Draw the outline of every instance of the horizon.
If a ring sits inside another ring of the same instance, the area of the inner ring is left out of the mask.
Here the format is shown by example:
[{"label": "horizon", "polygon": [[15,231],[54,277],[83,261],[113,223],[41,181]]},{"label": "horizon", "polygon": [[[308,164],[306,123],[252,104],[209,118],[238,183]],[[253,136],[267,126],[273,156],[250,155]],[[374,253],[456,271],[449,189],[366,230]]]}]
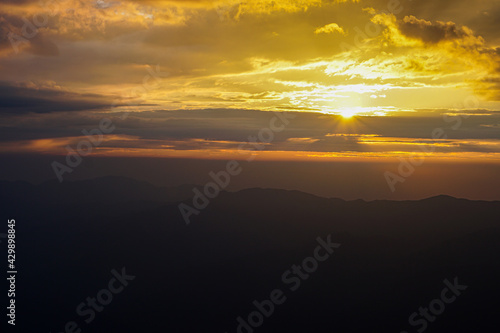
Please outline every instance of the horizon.
[{"label": "horizon", "polygon": [[[484,163],[470,162],[462,163],[425,161],[423,165],[414,168],[414,172],[401,182],[394,185],[395,191],[391,191],[391,187],[385,175],[389,172],[398,177],[401,161],[369,163],[341,161],[322,162],[308,161],[264,161],[256,158],[251,162],[240,160],[243,170],[238,176],[233,178],[228,188],[232,190],[255,187],[266,187],[301,191],[324,197],[335,197],[348,200],[362,199],[367,200],[416,200],[442,194],[474,200],[500,200],[500,166],[494,163]],[[209,173],[221,171],[228,161],[222,160],[152,158],[95,157],[91,155],[83,158],[81,164],[76,167],[73,172],[64,174],[64,181],[95,178],[110,175],[120,176],[145,181],[158,186],[176,186],[184,184],[204,184],[210,181]],[[56,161],[62,164],[66,163],[66,156],[9,154],[4,156],[0,165],[0,180],[22,180],[36,184],[52,179],[58,180],[51,165]]]},{"label": "horizon", "polygon": [[[370,200],[361,198],[349,199],[345,199],[338,197],[334,197],[324,196],[296,189],[291,189],[267,187],[246,187],[248,188],[235,189],[237,190],[225,189],[221,190],[220,193],[236,194],[251,190],[273,191],[296,192],[324,199],[342,200],[346,202],[359,201],[370,203],[380,201],[392,201],[396,202],[401,201],[420,201],[441,198],[449,198],[457,200],[461,200],[481,202],[500,202],[500,200],[468,199],[470,198],[457,197],[445,194],[436,194],[418,199],[372,199]],[[90,181],[95,184],[95,181],[112,179],[118,181],[133,181],[139,183],[145,183],[154,187],[168,190],[187,187],[192,188],[203,188],[203,184],[191,184],[187,183],[173,186],[161,186],[145,180],[141,180],[122,176],[110,175],[76,180],[68,180],[67,183],[72,184],[87,183]],[[52,178],[51,180],[47,180],[37,183],[21,180],[0,180],[0,182],[6,182],[13,183],[22,182],[37,187],[47,184],[57,184],[57,180]]]}]

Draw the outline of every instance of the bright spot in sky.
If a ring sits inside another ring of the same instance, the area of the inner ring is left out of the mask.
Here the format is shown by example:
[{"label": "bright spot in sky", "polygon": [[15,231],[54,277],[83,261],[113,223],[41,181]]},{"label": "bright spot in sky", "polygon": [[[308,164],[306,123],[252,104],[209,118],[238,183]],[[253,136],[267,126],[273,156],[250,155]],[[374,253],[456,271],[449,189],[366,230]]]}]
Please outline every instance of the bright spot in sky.
[{"label": "bright spot in sky", "polygon": [[350,118],[355,115],[357,114],[357,110],[356,110],[352,108],[347,108],[339,110],[339,114],[344,118]]}]

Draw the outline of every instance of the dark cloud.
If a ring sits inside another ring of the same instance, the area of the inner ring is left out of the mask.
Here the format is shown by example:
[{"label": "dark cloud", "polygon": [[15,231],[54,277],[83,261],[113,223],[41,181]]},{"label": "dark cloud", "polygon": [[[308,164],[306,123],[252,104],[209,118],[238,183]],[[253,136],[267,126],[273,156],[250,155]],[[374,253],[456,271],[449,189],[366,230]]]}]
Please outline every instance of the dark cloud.
[{"label": "dark cloud", "polygon": [[0,4],[17,5],[24,5],[26,4],[40,2],[37,0],[0,0]]},{"label": "dark cloud", "polygon": [[34,84],[26,85],[15,85],[0,82],[0,114],[46,113],[68,111],[75,111],[101,109],[111,106],[113,102],[112,98],[100,95],[92,94],[79,94],[53,88],[38,87]]},{"label": "dark cloud", "polygon": [[9,38],[9,34],[15,30],[20,30],[16,27],[21,27],[23,23],[20,18],[3,13],[0,13],[0,51],[12,47],[11,42]]},{"label": "dark cloud", "polygon": [[[253,110],[217,109],[200,110],[152,111],[132,112],[125,121],[118,115],[114,115],[104,112],[69,112],[46,114],[34,114],[0,120],[0,142],[61,138],[73,138],[82,137],[82,129],[90,130],[97,127],[101,119],[109,117],[116,128],[112,134],[121,137],[101,146],[111,148],[162,149],[169,147],[174,150],[213,149],[238,149],[241,142],[246,142],[268,126],[275,113]],[[283,132],[276,133],[272,143],[266,146],[266,150],[283,151],[344,152],[372,152],[387,149],[394,151],[417,151],[420,144],[433,145],[432,134],[436,128],[443,128],[449,140],[439,142],[448,144],[436,147],[436,151],[446,152],[461,151],[499,151],[500,145],[481,145],[480,141],[491,142],[498,139],[498,128],[493,125],[500,123],[500,114],[492,112],[489,116],[483,113],[466,118],[456,117],[463,120],[459,129],[455,130],[451,127],[456,124],[455,118],[449,116],[446,123],[440,115],[451,111],[442,109],[426,117],[393,116],[389,117],[356,117],[356,132],[338,116],[315,113],[297,112],[295,117]]]},{"label": "dark cloud", "polygon": [[451,40],[462,39],[470,37],[474,37],[475,38],[472,31],[466,27],[462,27],[453,22],[440,22],[442,21],[431,22],[423,19],[419,19],[411,15],[404,17],[404,19],[398,22],[400,31],[405,35],[411,38],[419,39],[425,42],[434,44],[446,40]]},{"label": "dark cloud", "polygon": [[8,50],[17,52],[24,50],[35,55],[46,56],[55,56],[59,55],[59,50],[57,45],[46,36],[42,29],[38,28],[25,18],[3,13],[0,13],[0,51],[8,51]]}]

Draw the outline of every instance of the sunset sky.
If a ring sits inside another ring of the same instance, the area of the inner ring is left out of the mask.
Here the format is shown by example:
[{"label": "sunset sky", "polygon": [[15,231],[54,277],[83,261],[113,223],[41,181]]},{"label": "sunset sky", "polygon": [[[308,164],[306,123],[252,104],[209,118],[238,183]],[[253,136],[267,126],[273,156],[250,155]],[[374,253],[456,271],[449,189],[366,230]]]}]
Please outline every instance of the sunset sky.
[{"label": "sunset sky", "polygon": [[374,161],[414,155],[437,161],[500,163],[500,0],[358,0],[150,1],[2,0],[0,10],[0,153],[66,155],[68,146],[74,147],[85,138],[81,131],[97,129],[102,118],[109,118],[114,127],[93,150],[93,156],[171,157],[213,159],[246,158],[239,148],[266,127],[276,112],[293,112],[294,119],[256,154],[260,160],[331,161]]}]

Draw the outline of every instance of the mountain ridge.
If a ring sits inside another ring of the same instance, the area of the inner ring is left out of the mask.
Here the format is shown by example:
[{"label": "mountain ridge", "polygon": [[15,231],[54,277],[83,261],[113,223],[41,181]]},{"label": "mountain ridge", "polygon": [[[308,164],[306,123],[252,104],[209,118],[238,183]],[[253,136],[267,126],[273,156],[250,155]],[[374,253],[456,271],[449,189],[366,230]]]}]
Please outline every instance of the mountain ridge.
[{"label": "mountain ridge", "polygon": [[[12,181],[0,180],[0,195],[5,197],[14,194],[21,196],[25,196],[27,191],[40,190],[62,192],[77,188],[77,191],[93,191],[98,192],[106,189],[110,189],[121,195],[120,201],[124,201],[137,199],[170,202],[180,202],[194,196],[193,189],[198,187],[203,193],[203,186],[196,184],[185,184],[174,186],[158,186],[146,181],[120,176],[103,176],[81,180],[67,181],[60,183],[55,179],[36,184],[20,180]],[[419,199],[403,200],[380,199],[370,200],[366,200],[361,198],[349,200],[336,197],[322,196],[304,191],[293,189],[287,189],[260,187],[251,187],[234,191],[220,191],[222,192],[246,194],[265,193],[272,191],[279,193],[299,194],[317,198],[340,200],[344,202],[402,202],[435,201],[463,200],[474,202],[500,202],[493,200],[480,200],[456,197],[444,194],[439,194]],[[139,196],[124,195],[125,190],[140,192]],[[79,194],[80,199],[83,199],[81,193]]]}]

